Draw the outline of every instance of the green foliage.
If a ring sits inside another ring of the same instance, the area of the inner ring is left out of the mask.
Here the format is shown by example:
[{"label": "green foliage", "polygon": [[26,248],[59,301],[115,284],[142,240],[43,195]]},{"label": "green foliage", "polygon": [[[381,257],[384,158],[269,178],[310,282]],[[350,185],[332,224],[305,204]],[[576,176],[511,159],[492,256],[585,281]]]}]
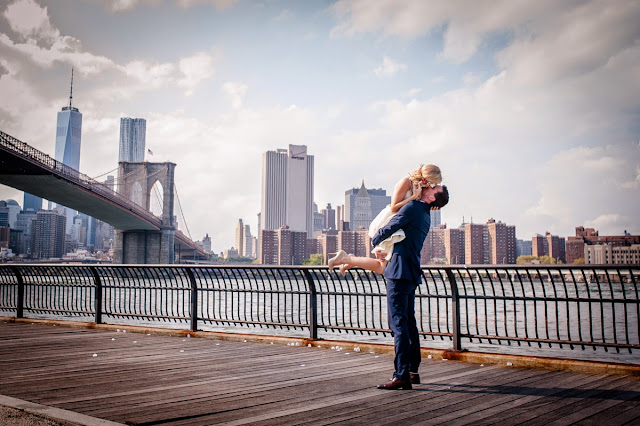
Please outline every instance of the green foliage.
[{"label": "green foliage", "polygon": [[322,254],[313,254],[307,259],[302,260],[302,265],[323,265],[324,263],[324,259]]},{"label": "green foliage", "polygon": [[573,261],[573,264],[585,264],[585,259],[583,258],[578,258]]},{"label": "green foliage", "polygon": [[516,261],[517,264],[532,264],[533,262],[533,260],[537,260],[539,259],[535,256],[529,255],[522,255],[518,257]]},{"label": "green foliage", "polygon": [[517,258],[516,263],[519,264],[556,264],[559,262],[555,258],[545,255],[538,257],[530,255],[522,255]]}]

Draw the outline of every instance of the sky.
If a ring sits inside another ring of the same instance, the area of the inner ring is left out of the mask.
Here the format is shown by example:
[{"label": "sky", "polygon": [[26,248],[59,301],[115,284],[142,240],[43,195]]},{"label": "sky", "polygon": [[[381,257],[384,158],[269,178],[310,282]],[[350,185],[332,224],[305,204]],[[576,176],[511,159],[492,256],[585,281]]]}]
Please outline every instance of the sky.
[{"label": "sky", "polygon": [[[117,167],[120,117],[135,117],[147,120],[147,161],[176,163],[175,182],[184,220],[179,216],[180,228],[198,241],[208,234],[216,253],[233,246],[238,218],[257,232],[263,152],[304,144],[315,158],[314,198],[319,208],[344,204],[344,192],[354,187],[385,188],[390,195],[396,182],[423,163],[439,164],[452,199],[442,211],[442,221],[452,228],[464,222],[484,223],[491,218],[516,226],[516,238],[530,240],[534,234],[575,235],[575,226],[593,227],[603,235],[640,234],[640,2],[634,0],[496,1],[363,0],[313,1],[277,0],[0,0],[0,130],[54,157],[56,115],[69,101],[70,73],[74,69],[73,104],[83,115],[80,171],[99,180]],[[22,205],[22,192],[0,185],[0,199],[15,199]]]}]

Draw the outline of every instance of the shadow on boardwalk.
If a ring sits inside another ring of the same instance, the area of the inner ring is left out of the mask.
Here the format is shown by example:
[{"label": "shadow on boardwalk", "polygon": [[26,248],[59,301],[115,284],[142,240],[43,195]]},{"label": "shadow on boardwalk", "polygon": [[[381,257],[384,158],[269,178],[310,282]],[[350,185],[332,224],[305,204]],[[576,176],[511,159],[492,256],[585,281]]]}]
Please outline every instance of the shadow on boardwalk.
[{"label": "shadow on boardwalk", "polygon": [[[101,419],[119,423],[142,425],[279,424],[323,424],[340,423],[363,424],[493,424],[552,423],[621,424],[637,422],[640,417],[640,382],[637,378],[620,375],[597,375],[496,366],[484,366],[451,361],[424,360],[421,370],[422,382],[411,391],[380,391],[374,386],[387,380],[392,371],[392,355],[247,342],[237,342],[60,327],[17,322],[0,324],[0,395],[51,409],[64,424],[99,424]],[[77,414],[75,423],[64,413]]]}]

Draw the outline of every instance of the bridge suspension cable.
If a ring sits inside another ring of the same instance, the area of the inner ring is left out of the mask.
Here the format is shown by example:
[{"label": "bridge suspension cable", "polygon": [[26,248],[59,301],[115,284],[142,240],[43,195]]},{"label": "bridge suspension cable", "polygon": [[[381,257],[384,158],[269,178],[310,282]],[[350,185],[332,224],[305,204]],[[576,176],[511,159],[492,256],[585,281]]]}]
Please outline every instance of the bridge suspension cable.
[{"label": "bridge suspension cable", "polygon": [[185,226],[186,231],[188,236],[191,241],[194,241],[192,236],[191,235],[189,230],[188,225],[184,216],[184,213],[181,204],[177,189],[177,184],[176,186],[174,182],[174,191],[176,198],[178,206],[179,211]]},{"label": "bridge suspension cable", "polygon": [[95,180],[96,180],[101,177],[114,172],[118,170],[118,167],[115,168],[111,170],[101,174],[94,177],[92,178]]}]

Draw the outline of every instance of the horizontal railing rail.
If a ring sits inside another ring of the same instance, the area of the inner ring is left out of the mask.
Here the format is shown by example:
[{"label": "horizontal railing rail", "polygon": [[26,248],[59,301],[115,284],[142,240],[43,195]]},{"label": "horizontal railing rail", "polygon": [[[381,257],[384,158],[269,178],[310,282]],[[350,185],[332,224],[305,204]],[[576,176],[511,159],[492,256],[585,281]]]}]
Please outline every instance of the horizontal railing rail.
[{"label": "horizontal railing rail", "polygon": [[[323,266],[288,266],[76,265],[4,264],[0,268],[0,311],[17,316],[87,317],[96,323],[130,321],[138,323],[181,323],[193,331],[205,326],[222,327],[231,331],[246,327],[270,329],[306,331],[311,339],[343,333],[374,336],[389,336],[385,282],[382,276],[359,269],[350,269],[345,279]],[[631,352],[640,348],[640,266],[498,265],[450,266],[423,266],[423,280],[416,292],[416,317],[420,335],[426,340],[450,341],[452,350],[462,350],[471,342],[493,345],[531,346],[576,349],[588,348]]]}]

